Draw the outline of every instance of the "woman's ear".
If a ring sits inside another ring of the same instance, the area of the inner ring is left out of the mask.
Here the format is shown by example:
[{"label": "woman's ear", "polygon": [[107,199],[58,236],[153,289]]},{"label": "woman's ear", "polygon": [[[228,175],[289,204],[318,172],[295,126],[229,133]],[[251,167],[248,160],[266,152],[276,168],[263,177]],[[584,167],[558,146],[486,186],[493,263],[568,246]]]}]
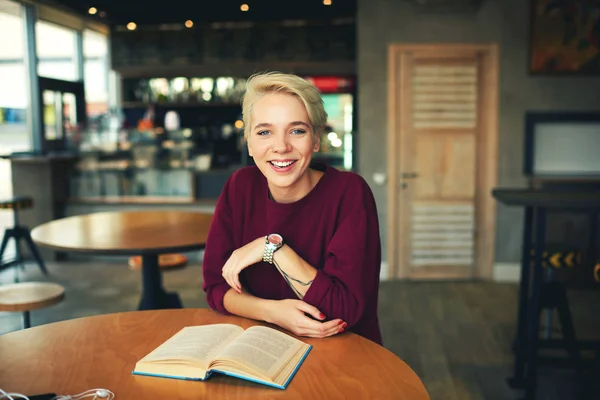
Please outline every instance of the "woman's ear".
[{"label": "woman's ear", "polygon": [[316,136],[315,134],[314,143],[313,152],[316,153],[320,150],[320,136],[318,133]]},{"label": "woman's ear", "polygon": [[248,139],[247,137],[243,140],[245,140],[247,146],[248,152],[248,154],[251,158],[252,156],[252,152],[250,144]]}]

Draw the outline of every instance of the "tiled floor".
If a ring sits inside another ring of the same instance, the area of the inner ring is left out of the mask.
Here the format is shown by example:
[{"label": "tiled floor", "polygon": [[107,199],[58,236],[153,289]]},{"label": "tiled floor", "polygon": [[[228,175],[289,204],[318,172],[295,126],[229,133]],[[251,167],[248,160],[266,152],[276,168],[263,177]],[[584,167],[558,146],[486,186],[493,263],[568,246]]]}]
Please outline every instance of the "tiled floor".
[{"label": "tiled floor", "polygon": [[[517,399],[519,394],[507,387],[505,380],[511,373],[513,357],[510,349],[515,329],[517,298],[517,284],[505,284],[466,282],[420,283],[398,282],[381,282],[379,314],[385,346],[409,364],[421,378],[430,393],[432,400],[443,399],[469,400],[474,399]],[[45,278],[34,264],[29,264],[22,276],[23,281],[48,280],[63,284],[67,290],[65,300],[56,306],[31,313],[32,324],[37,325],[79,317],[115,312],[136,310],[141,289],[139,272],[130,271],[123,258],[109,261],[48,263],[51,276]],[[201,285],[201,266],[196,262],[186,268],[164,273],[164,285],[168,290],[177,291],[186,307],[206,307]],[[600,339],[600,315],[598,308],[600,291],[572,293],[571,304],[578,334],[585,339]],[[543,367],[539,375],[540,399],[574,399],[573,390],[574,375],[570,370]],[[20,315],[15,313],[0,313],[0,334],[20,329]],[[4,271],[0,276],[0,284],[12,281],[13,271]]]}]

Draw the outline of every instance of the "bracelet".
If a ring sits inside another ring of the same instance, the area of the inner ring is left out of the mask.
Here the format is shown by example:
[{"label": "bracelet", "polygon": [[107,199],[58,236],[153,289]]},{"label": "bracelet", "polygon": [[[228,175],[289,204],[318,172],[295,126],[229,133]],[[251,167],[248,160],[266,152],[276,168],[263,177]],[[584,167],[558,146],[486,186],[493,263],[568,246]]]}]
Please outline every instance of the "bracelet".
[{"label": "bracelet", "polygon": [[291,277],[284,271],[283,270],[275,260],[273,258],[273,263],[276,267],[282,274],[286,279],[287,280],[291,280],[298,283],[303,286],[308,286],[313,283],[314,279],[307,282],[303,282],[295,278]]}]

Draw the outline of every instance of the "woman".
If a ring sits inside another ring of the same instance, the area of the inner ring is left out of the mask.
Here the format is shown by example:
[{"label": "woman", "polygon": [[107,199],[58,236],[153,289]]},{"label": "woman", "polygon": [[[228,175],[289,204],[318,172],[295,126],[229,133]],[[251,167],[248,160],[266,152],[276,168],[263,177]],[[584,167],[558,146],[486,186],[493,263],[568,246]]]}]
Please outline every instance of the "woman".
[{"label": "woman", "polygon": [[307,81],[294,75],[268,73],[250,77],[243,101],[243,116],[248,150],[256,165],[238,170],[227,181],[218,201],[207,240],[203,264],[204,288],[209,306],[220,312],[273,323],[299,336],[324,338],[348,330],[381,344],[377,310],[381,251],[377,211],[372,193],[366,182],[357,174],[339,171],[325,165],[310,167],[312,155],[320,149],[320,135],[328,120],[319,91]]}]

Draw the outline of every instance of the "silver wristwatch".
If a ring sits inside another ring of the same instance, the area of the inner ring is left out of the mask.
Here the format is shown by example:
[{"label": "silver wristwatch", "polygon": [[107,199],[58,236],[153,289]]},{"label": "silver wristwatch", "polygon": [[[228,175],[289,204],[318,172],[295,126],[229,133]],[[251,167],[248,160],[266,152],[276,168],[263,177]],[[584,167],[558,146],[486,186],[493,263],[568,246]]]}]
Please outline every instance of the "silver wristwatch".
[{"label": "silver wristwatch", "polygon": [[276,233],[273,233],[266,236],[265,245],[263,256],[263,261],[268,263],[273,264],[273,256],[276,251],[283,246],[284,242],[282,236]]}]

